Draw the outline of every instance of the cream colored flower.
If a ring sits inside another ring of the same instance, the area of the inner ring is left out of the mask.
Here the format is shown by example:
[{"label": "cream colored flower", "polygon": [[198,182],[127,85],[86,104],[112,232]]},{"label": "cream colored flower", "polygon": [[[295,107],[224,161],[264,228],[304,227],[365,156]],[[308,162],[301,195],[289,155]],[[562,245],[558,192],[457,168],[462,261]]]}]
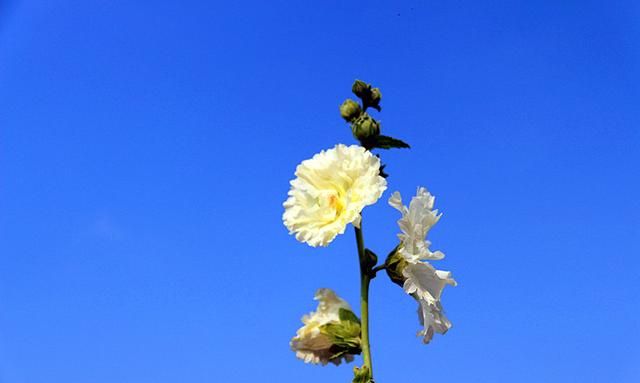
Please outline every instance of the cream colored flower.
[{"label": "cream colored flower", "polygon": [[340,364],[343,358],[347,362],[352,362],[354,355],[346,353],[336,357],[332,357],[335,353],[334,344],[331,338],[326,331],[322,331],[323,326],[330,324],[336,324],[340,323],[340,309],[351,311],[349,304],[341,298],[337,296],[335,292],[327,288],[322,288],[317,291],[314,299],[319,301],[317,311],[311,313],[302,317],[303,327],[298,330],[295,337],[291,340],[290,345],[297,357],[307,363],[320,364],[325,365],[330,362],[337,365]]},{"label": "cream colored flower", "polygon": [[426,238],[429,231],[438,221],[442,215],[438,213],[438,210],[433,210],[435,199],[425,188],[419,186],[416,196],[413,197],[408,208],[402,204],[402,199],[399,192],[394,192],[388,203],[402,213],[402,218],[397,222],[402,232],[398,236],[402,244],[401,253],[408,261],[431,260],[436,260],[444,258],[444,254],[439,251],[433,252],[428,248],[431,244]]},{"label": "cream colored flower", "polygon": [[365,206],[373,204],[379,199],[386,188],[386,180],[379,175],[380,167],[380,160],[362,147],[356,145],[348,146],[339,144],[333,148],[319,153],[298,165],[295,172],[296,178],[290,182],[291,187],[288,193],[288,198],[284,203],[283,221],[291,234],[295,234],[297,240],[313,246],[326,246],[339,234],[344,233],[347,224],[352,223],[359,227],[360,213]]}]

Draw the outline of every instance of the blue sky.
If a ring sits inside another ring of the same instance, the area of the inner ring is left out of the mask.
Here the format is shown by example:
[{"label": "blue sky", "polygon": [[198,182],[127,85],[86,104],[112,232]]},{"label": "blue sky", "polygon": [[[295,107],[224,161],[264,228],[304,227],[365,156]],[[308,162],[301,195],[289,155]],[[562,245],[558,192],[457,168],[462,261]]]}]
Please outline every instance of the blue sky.
[{"label": "blue sky", "polygon": [[640,202],[640,106],[640,7],[636,1],[389,2],[23,1],[0,2],[0,382],[7,383],[249,382],[349,382],[352,367],[314,367],[296,360],[287,343],[300,324],[300,316],[314,309],[313,294],[317,287],[331,287],[357,307],[358,280],[354,238],[350,230],[326,249],[313,249],[292,239],[281,223],[282,206],[296,163],[338,143],[355,143],[336,110],[356,77],[376,84],[383,92],[382,131],[410,142],[412,150],[385,152],[390,188],[381,201],[365,211],[365,242],[381,255],[395,246],[398,214],[385,202],[393,189],[410,196],[420,184],[434,193],[444,217],[430,235],[434,247],[448,255],[437,267],[452,270],[460,286],[446,290],[443,301],[454,328],[425,347],[415,336],[418,326],[415,303],[383,275],[372,283],[371,317],[374,368],[378,382],[640,382]]}]

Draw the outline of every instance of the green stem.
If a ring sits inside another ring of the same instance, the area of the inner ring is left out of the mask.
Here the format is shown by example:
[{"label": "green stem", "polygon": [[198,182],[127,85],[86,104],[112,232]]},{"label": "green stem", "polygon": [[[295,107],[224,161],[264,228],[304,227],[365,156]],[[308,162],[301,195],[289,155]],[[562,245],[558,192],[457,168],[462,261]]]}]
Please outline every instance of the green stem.
[{"label": "green stem", "polygon": [[362,221],[360,224],[360,228],[354,227],[355,231],[360,267],[361,297],[360,295],[361,305],[361,345],[363,354],[364,364],[368,369],[370,378],[373,378],[371,354],[370,350],[369,337],[368,298],[369,287],[371,276],[371,266],[367,263],[362,232]]},{"label": "green stem", "polygon": [[386,265],[384,264],[377,266],[372,268],[371,273],[374,278],[377,273],[378,272],[386,269]]}]

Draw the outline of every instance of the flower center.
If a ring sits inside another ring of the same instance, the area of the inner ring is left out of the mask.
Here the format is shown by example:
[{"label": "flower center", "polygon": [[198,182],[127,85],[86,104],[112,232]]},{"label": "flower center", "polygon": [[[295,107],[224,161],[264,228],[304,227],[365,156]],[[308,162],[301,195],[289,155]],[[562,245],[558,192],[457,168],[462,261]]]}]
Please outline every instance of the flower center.
[{"label": "flower center", "polygon": [[344,209],[344,205],[341,199],[337,195],[333,194],[329,196],[329,206],[336,212],[336,216],[340,215]]}]

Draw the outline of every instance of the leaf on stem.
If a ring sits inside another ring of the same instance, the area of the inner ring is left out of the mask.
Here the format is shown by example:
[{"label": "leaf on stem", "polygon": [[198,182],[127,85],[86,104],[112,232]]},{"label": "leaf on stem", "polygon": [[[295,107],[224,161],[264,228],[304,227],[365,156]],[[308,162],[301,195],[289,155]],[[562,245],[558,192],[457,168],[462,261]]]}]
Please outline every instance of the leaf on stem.
[{"label": "leaf on stem", "polygon": [[406,143],[401,140],[390,137],[388,136],[380,135],[375,138],[375,142],[373,143],[373,147],[382,149],[401,148],[410,148],[410,145]]}]

